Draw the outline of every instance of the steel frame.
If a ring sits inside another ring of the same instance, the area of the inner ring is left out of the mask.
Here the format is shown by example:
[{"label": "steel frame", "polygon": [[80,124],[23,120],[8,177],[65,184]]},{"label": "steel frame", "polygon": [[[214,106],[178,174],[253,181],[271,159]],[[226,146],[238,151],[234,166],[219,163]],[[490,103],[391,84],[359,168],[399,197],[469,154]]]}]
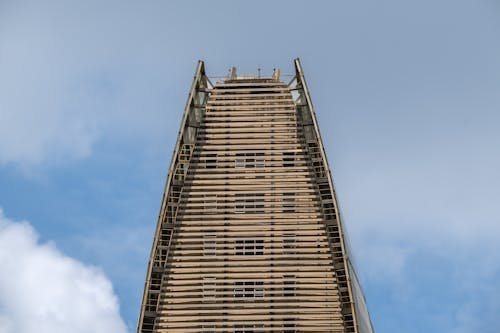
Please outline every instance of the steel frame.
[{"label": "steel frame", "polygon": [[[234,68],[230,76],[214,85],[206,77],[203,61],[198,63],[184,113],[167,180],[148,268],[138,327],[138,333],[177,332],[373,332],[361,289],[352,265],[332,180],[316,117],[300,62],[295,59],[296,76],[287,84],[281,82],[279,69],[270,77],[238,76]],[[299,96],[295,100],[292,96],[292,90]]]}]

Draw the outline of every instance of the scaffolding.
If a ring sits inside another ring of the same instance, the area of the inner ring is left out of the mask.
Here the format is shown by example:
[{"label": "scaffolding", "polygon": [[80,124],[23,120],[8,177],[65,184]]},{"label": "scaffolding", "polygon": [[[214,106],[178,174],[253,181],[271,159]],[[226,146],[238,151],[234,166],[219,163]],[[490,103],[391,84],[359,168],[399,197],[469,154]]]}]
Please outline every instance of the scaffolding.
[{"label": "scaffolding", "polygon": [[269,77],[238,75],[234,67],[228,77],[213,85],[205,74],[203,62],[199,62],[184,114],[168,177],[149,264],[137,333],[182,332],[316,332],[369,333],[373,332],[360,286],[353,268],[329,170],[316,119],[298,58],[295,62],[296,74],[289,84],[282,82],[279,69]]}]

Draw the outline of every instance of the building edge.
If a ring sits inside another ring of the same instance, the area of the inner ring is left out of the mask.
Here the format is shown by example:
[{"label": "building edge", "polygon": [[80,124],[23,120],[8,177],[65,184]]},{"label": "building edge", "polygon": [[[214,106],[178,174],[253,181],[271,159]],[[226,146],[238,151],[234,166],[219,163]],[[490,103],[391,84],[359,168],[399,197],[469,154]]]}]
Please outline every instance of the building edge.
[{"label": "building edge", "polygon": [[[151,332],[153,331],[154,321],[156,317],[156,309],[158,308],[159,294],[159,289],[156,297],[151,294],[151,286],[154,274],[153,270],[158,247],[159,239],[162,227],[166,221],[167,208],[169,199],[170,190],[175,173],[179,163],[179,151],[183,144],[189,142],[195,142],[198,124],[201,120],[203,109],[203,105],[206,101],[209,81],[205,72],[204,60],[198,60],[197,66],[195,72],[184,110],[180,128],[178,134],[175,147],[173,151],[170,165],[162,199],[159,215],[149,259],[139,317],[137,329],[138,333],[144,332],[145,326],[151,325]],[[156,298],[156,306],[152,310],[153,304]],[[160,280],[164,272],[160,272]],[[168,252],[165,256],[168,257]]]},{"label": "building edge", "polygon": [[341,236],[341,244],[344,255],[344,264],[347,269],[346,272],[353,319],[355,332],[362,333],[373,333],[374,331],[370,316],[368,310],[365,297],[359,280],[356,271],[353,261],[352,251],[349,245],[349,241],[346,229],[343,223],[343,218],[342,218],[331,172],[324,147],[315,111],[306,82],[301,63],[299,58],[295,58],[294,63],[296,72],[295,77],[297,84],[298,90],[302,90],[306,104],[306,109],[309,113],[321,154],[335,208],[335,214]]},{"label": "building edge", "polygon": [[[151,252],[148,263],[147,274],[138,323],[137,333],[152,332],[158,304],[160,290],[155,291],[152,287],[156,280],[161,280],[164,273],[161,269],[155,270],[155,263],[163,257],[168,258],[168,245],[165,253],[158,253],[158,246],[162,232],[162,227],[168,222],[167,217],[169,206],[171,188],[180,167],[182,172],[184,167],[179,159],[180,148],[185,144],[194,143],[199,122],[202,118],[206,101],[211,83],[206,76],[204,62],[199,59],[182,118],[181,124],[169,169]],[[340,235],[343,257],[342,259],[346,277],[349,301],[344,307],[346,317],[353,316],[349,321],[354,324],[350,331],[361,333],[374,333],[373,328],[366,304],[365,298],[356,273],[352,258],[352,253],[348,244],[348,239],[339,208],[333,181],[314,109],[299,58],[295,58],[294,62],[296,74],[291,83],[296,79],[296,89],[301,96],[301,105],[297,105],[296,111],[311,120],[309,126],[314,130],[309,132],[317,143],[323,162],[331,198],[333,202],[333,212]],[[170,233],[167,238],[173,238]],[[147,329],[151,324],[151,330]]]}]

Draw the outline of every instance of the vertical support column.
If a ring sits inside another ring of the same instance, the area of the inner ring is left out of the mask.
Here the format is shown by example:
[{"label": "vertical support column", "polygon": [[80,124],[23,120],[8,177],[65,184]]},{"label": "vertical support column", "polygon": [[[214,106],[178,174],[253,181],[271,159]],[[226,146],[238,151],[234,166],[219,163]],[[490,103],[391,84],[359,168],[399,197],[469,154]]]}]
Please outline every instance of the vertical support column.
[{"label": "vertical support column", "polygon": [[304,128],[307,148],[311,159],[311,168],[318,182],[318,190],[323,206],[323,213],[332,250],[332,257],[339,282],[339,286],[343,307],[343,311],[346,328],[346,332],[363,333],[372,333],[373,330],[359,282],[351,261],[351,255],[346,234],[342,226],[342,222],[334,187],[317,120],[299,59],[295,59],[297,89],[299,93],[297,108],[299,118]]},{"label": "vertical support column", "polygon": [[147,274],[137,330],[138,333],[153,333],[154,329],[163,278],[171,244],[172,236],[174,232],[177,207],[181,199],[182,188],[189,163],[198,128],[203,119],[205,104],[208,97],[208,81],[206,76],[203,62],[199,61],[197,67],[184,112],[181,125],[169,170],[151,253],[148,264]]}]

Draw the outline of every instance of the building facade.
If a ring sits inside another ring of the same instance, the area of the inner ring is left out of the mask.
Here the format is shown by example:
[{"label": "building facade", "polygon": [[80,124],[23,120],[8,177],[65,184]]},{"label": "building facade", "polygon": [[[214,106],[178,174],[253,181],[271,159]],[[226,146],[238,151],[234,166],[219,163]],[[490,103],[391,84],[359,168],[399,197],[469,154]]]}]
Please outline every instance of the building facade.
[{"label": "building facade", "polygon": [[296,73],[289,83],[282,82],[277,69],[271,77],[238,76],[234,68],[225,80],[212,84],[206,75],[203,62],[199,61],[186,106],[166,185],[149,263],[137,333],[182,332],[288,332],[350,332],[369,333],[373,331],[363,295],[354,269],[314,111],[299,60],[294,61]]}]

